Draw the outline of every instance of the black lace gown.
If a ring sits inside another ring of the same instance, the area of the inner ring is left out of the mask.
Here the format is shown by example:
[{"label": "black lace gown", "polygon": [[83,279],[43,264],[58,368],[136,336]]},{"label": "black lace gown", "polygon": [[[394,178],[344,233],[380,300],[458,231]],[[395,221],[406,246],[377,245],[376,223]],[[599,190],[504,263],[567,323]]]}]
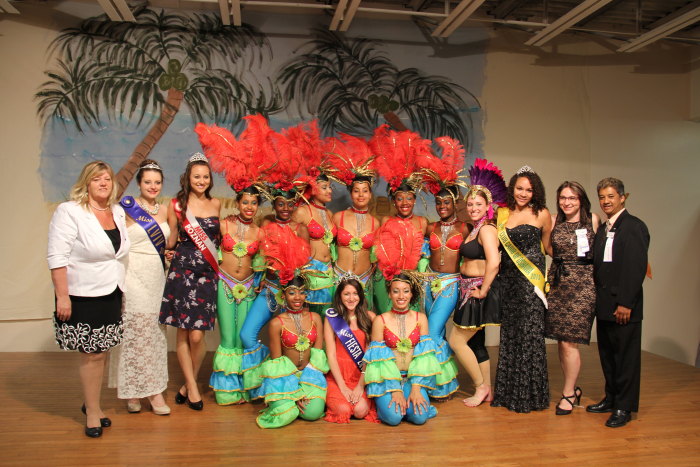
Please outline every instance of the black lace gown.
[{"label": "black lace gown", "polygon": [[[545,320],[545,308],[543,303],[534,291],[534,287],[518,269],[505,251],[502,253],[500,274],[502,287],[501,332],[499,354],[495,385],[495,394],[492,406],[505,407],[516,412],[526,413],[535,410],[543,410],[549,407],[549,393],[546,350],[544,334]],[[540,247],[541,229],[525,224],[507,230],[511,240],[527,258],[544,273],[545,269],[545,259]]]}]

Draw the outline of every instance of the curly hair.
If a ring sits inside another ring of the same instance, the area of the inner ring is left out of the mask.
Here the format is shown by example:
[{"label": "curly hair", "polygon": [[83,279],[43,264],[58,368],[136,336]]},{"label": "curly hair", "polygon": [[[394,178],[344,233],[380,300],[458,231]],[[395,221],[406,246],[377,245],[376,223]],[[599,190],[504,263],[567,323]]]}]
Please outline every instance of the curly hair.
[{"label": "curly hair", "polygon": [[545,190],[542,180],[537,173],[526,171],[528,172],[515,173],[510,179],[507,191],[507,205],[510,210],[514,210],[516,206],[514,191],[517,180],[521,178],[526,178],[531,184],[533,196],[530,203],[530,207],[536,215],[547,208]]}]

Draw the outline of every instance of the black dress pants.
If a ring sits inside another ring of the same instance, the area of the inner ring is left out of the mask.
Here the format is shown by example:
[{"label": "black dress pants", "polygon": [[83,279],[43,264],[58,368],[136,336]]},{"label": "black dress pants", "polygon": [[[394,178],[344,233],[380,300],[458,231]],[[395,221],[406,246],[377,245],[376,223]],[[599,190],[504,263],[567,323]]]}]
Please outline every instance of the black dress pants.
[{"label": "black dress pants", "polygon": [[605,321],[597,320],[597,331],[599,355],[605,379],[605,396],[607,400],[612,402],[615,409],[638,412],[640,387],[641,357],[641,338],[642,322],[631,322],[625,325],[620,325],[613,321]]}]

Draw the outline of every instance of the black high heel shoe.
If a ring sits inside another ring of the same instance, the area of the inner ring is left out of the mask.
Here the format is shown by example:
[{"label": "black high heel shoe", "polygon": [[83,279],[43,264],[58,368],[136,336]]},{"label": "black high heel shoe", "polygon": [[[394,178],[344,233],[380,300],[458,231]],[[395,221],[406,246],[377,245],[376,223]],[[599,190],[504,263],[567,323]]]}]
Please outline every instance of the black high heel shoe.
[{"label": "black high heel shoe", "polygon": [[103,431],[102,427],[87,427],[86,425],[85,430],[85,435],[92,438],[97,438],[102,436],[103,432]]},{"label": "black high heel shoe", "polygon": [[198,402],[193,402],[189,400],[189,397],[187,397],[186,401],[189,408],[193,410],[200,411],[203,409],[203,400],[197,401]]},{"label": "black high heel shoe", "polygon": [[[111,427],[112,424],[111,419],[107,418],[109,417],[103,417],[105,418],[100,418],[100,423],[101,427],[96,428],[87,428],[86,426],[86,435],[92,437],[97,437],[101,436],[102,432],[101,428],[104,427]],[[93,435],[88,434],[87,431],[90,430],[96,430],[99,428],[99,434]],[[83,404],[81,408],[82,413],[86,415],[86,407],[84,403]]]},{"label": "black high heel shoe", "polygon": [[175,403],[179,405],[185,404],[188,400],[188,397],[180,392],[180,390],[179,388],[175,396]]},{"label": "black high heel shoe", "polygon": [[556,415],[569,415],[572,411],[575,406],[579,406],[582,394],[582,391],[580,387],[576,387],[574,392],[575,393],[569,396],[562,395],[562,397],[559,401],[564,400],[571,405],[571,409],[561,409],[557,404],[555,411]]}]

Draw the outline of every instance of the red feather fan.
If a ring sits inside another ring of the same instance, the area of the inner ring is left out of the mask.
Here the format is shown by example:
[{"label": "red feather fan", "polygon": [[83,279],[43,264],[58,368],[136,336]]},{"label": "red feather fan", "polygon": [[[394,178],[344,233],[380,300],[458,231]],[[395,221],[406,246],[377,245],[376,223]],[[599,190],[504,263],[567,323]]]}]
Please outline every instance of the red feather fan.
[{"label": "red feather fan", "polygon": [[269,223],[263,228],[265,232],[265,237],[262,244],[262,254],[265,256],[268,267],[277,273],[281,284],[285,285],[292,280],[301,268],[308,263],[311,252],[311,250],[308,242],[296,235],[288,225],[281,225],[274,223]]},{"label": "red feather fan", "polygon": [[423,243],[423,234],[413,226],[412,222],[403,221],[392,217],[375,233],[375,249],[379,267],[387,281],[403,270],[415,270],[421,255],[421,250]]}]

